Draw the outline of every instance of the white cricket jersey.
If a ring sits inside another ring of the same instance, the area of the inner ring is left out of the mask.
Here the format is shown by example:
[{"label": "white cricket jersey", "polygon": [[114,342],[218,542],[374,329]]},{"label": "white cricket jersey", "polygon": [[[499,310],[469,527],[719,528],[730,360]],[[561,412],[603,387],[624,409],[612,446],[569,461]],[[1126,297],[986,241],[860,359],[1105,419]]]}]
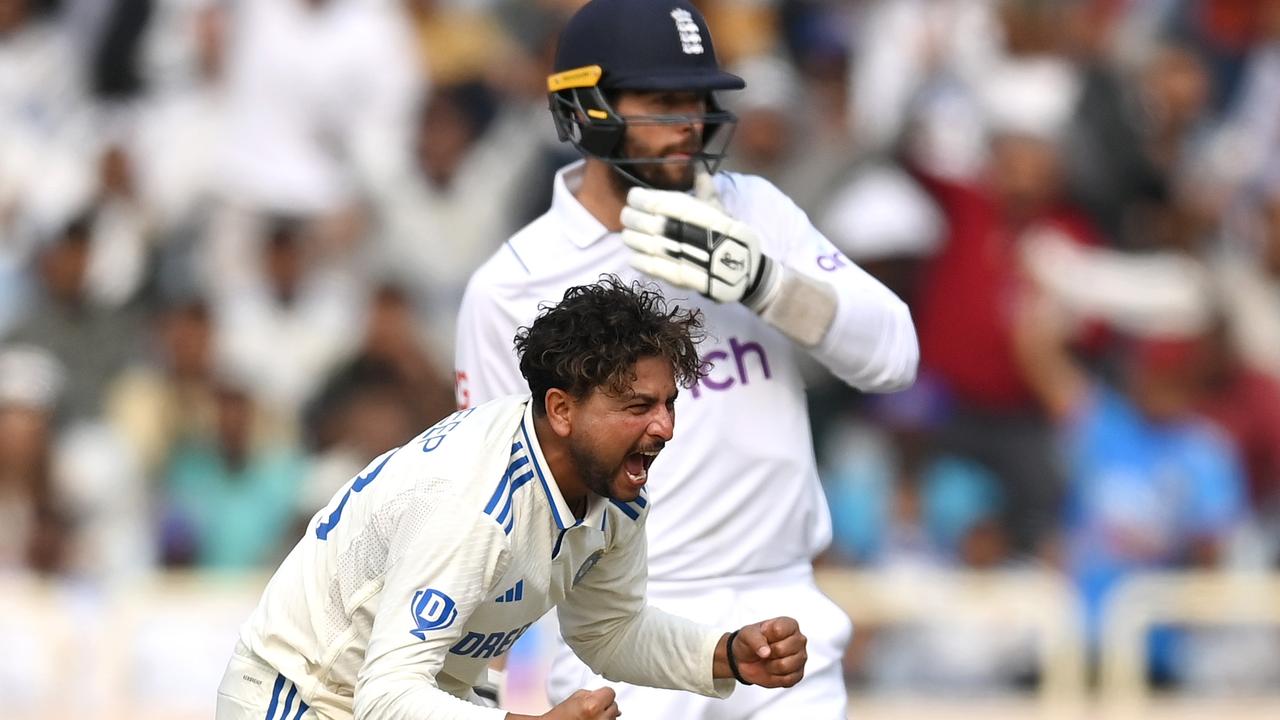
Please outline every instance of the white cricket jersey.
[{"label": "white cricket jersey", "polygon": [[732,691],[733,681],[712,679],[713,655],[722,633],[644,606],[646,495],[628,503],[591,497],[584,517],[577,521],[560,493],[538,443],[527,393],[454,413],[406,444],[377,458],[322,509],[267,586],[259,605],[240,632],[243,645],[294,683],[306,704],[332,717],[420,720],[503,718],[506,711],[479,707],[465,701],[493,658],[505,653],[531,624],[556,605],[564,639],[597,672],[622,682],[682,689],[723,698]]},{"label": "white cricket jersey", "polygon": [[[810,561],[830,540],[830,517],[817,475],[801,373],[794,343],[741,304],[718,304],[694,292],[663,285],[664,295],[682,305],[701,307],[709,333],[699,350],[712,365],[710,374],[676,400],[676,437],[651,466],[648,489],[657,508],[649,522],[649,576],[656,581],[679,581],[761,572]],[[459,313],[456,368],[459,407],[467,407],[524,387],[512,346],[516,327],[532,323],[541,302],[558,302],[567,287],[595,282],[602,273],[616,273],[624,279],[645,279],[627,263],[632,252],[585,209],[572,194],[581,176],[581,161],[557,173],[551,210],[514,235],[471,279]],[[718,172],[715,183],[726,210],[758,231],[764,252],[779,263],[830,285],[838,296],[838,310],[834,324],[812,354],[843,380],[866,391],[897,390],[913,381],[918,360],[917,340],[905,303],[842,254],[812,226],[804,212],[765,178]]]}]

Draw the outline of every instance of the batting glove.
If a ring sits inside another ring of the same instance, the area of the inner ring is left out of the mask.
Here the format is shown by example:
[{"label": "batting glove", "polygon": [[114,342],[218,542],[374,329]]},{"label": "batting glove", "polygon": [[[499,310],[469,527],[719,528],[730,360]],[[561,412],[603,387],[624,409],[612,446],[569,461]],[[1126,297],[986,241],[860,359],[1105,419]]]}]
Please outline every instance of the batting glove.
[{"label": "batting glove", "polygon": [[759,237],[751,227],[725,213],[715,196],[710,175],[699,175],[697,186],[698,197],[681,192],[632,187],[621,215],[623,242],[635,252],[630,261],[634,268],[676,286],[694,290],[720,303],[742,302],[752,308],[766,294],[762,289],[771,273],[771,260],[761,252]]}]

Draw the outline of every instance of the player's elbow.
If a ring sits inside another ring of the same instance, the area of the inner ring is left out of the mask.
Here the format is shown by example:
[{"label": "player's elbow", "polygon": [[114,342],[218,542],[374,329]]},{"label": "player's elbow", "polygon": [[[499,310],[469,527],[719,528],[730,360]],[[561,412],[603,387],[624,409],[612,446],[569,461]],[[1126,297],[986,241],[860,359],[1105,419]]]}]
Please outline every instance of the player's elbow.
[{"label": "player's elbow", "polygon": [[877,359],[861,382],[853,383],[864,392],[887,393],[903,390],[913,385],[917,378],[920,359],[920,352],[918,338],[907,305],[896,298],[891,308],[892,320],[886,326]]},{"label": "player's elbow", "polygon": [[404,688],[397,689],[385,687],[385,683],[374,682],[363,684],[355,693],[353,705],[353,720],[379,720],[383,718],[394,717],[394,709],[401,694],[408,690]]},{"label": "player's elbow", "polygon": [[913,328],[909,338],[902,345],[901,352],[892,365],[887,378],[877,390],[879,392],[896,392],[907,388],[913,385],[917,379],[920,357],[919,346]]},{"label": "player's elbow", "polygon": [[618,679],[614,662],[618,655],[617,635],[606,633],[596,633],[584,634],[567,634],[563,635],[565,642],[573,651],[592,671],[608,680],[614,681]]},{"label": "player's elbow", "polygon": [[406,711],[412,704],[409,700],[410,695],[424,683],[421,677],[401,677],[394,675],[382,675],[358,682],[353,699],[353,720],[387,720],[392,718],[411,717],[413,713]]}]

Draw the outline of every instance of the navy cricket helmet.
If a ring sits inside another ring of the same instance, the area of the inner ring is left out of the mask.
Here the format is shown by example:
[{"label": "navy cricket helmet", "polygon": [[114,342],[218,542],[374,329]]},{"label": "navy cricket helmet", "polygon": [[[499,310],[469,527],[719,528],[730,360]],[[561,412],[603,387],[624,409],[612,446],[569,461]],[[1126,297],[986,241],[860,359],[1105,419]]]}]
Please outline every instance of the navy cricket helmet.
[{"label": "navy cricket helmet", "polygon": [[[607,162],[631,181],[646,184],[627,170],[628,166],[669,162],[662,158],[623,158],[621,154],[626,127],[630,124],[703,124],[702,148],[693,157],[713,173],[723,159],[737,118],[718,104],[713,91],[744,89],[744,79],[720,69],[704,18],[688,0],[591,0],[572,16],[560,36],[553,72],[548,78],[550,107],[560,140],[569,142],[582,152]],[[690,91],[707,93],[707,112],[703,115],[619,116],[609,99],[613,93],[626,90],[643,91]]]}]

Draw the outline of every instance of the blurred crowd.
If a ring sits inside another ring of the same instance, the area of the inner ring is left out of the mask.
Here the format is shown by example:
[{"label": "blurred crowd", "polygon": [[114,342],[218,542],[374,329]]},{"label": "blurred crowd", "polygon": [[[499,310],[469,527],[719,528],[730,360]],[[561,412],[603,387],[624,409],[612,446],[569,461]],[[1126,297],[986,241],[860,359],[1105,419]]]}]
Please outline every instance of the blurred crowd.
[{"label": "blurred crowd", "polygon": [[[788,193],[838,247],[910,304],[923,349],[919,383],[901,394],[864,397],[811,368],[814,438],[835,523],[827,562],[908,572],[914,567],[1059,568],[1080,588],[1092,641],[1108,590],[1137,571],[1167,568],[1276,568],[1280,561],[1280,0],[709,0],[702,2],[722,61],[748,83],[722,99],[740,117],[725,169],[766,175]],[[315,511],[372,457],[399,444],[453,408],[452,349],[455,311],[469,272],[549,203],[552,172],[575,156],[555,139],[544,87],[557,32],[576,0],[0,0],[0,570],[118,583],[159,568],[258,569],[274,566]],[[860,634],[850,665],[879,683],[994,685],[1033,682],[1033,656],[1016,633],[1000,643],[914,631]],[[1255,633],[1162,633],[1151,640],[1155,679],[1209,684],[1280,678],[1276,636]]]}]

